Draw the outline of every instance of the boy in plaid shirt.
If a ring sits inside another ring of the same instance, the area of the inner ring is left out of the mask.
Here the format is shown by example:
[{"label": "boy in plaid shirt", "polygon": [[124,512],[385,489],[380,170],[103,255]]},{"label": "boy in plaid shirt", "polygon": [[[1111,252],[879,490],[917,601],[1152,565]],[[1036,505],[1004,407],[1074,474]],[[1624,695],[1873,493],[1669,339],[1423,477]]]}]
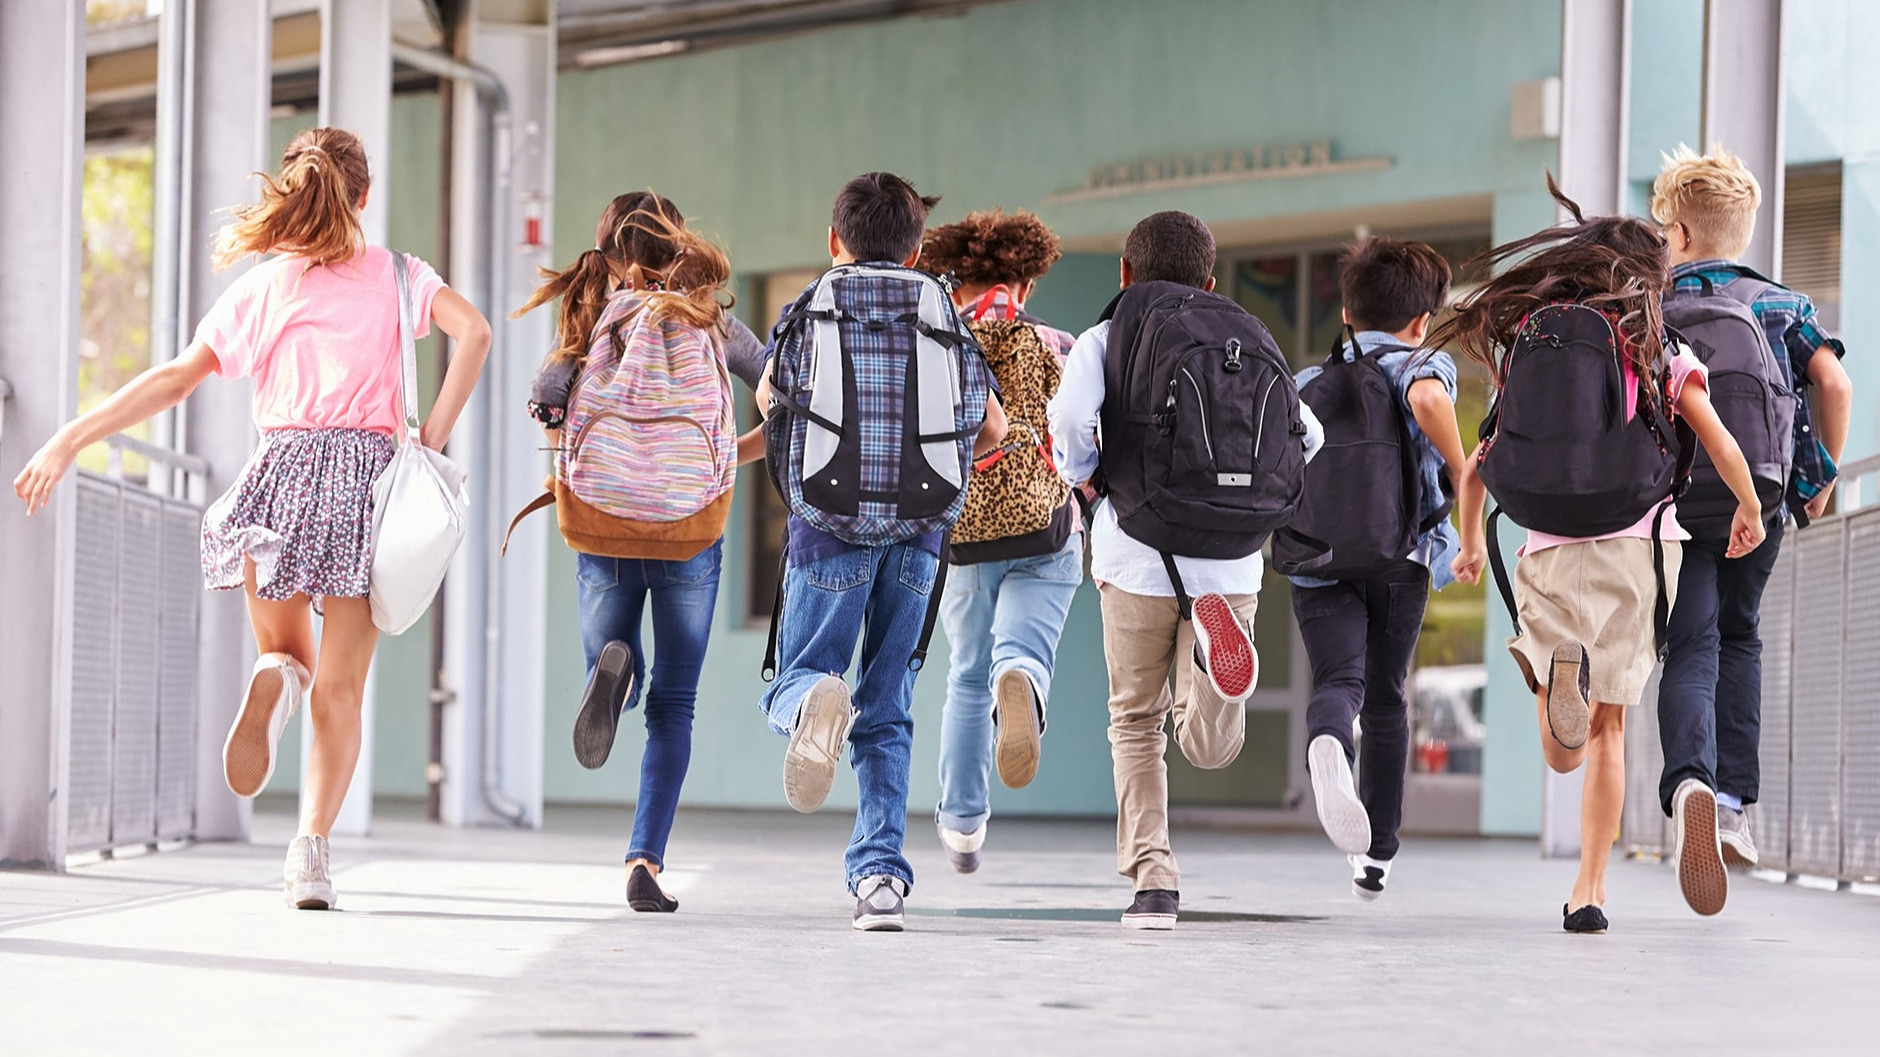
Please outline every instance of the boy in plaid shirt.
[{"label": "boy in plaid shirt", "polygon": [[[903,853],[913,724],[910,709],[915,672],[910,663],[921,635],[941,559],[942,531],[882,546],[859,546],[822,531],[793,514],[788,520],[782,613],[778,622],[777,675],[762,703],[774,731],[791,737],[784,764],[786,798],[797,811],[814,812],[825,802],[845,742],[860,786],[857,820],[845,861],[848,885],[858,899],[852,923],[859,930],[900,931],[904,923],[902,899],[912,886],[912,870]],[[836,199],[828,246],[834,267],[853,263],[913,266],[918,259],[927,212],[939,199],[921,197],[908,182],[890,173],[869,173],[847,182]],[[975,449],[980,455],[1001,443],[1007,424],[996,396],[987,392]],[[864,301],[869,318],[890,318],[916,306]],[[842,678],[855,655],[858,638],[863,649],[853,697]],[[773,371],[768,370],[756,393],[760,409],[773,405]],[[843,342],[889,341],[885,331],[856,328]],[[782,323],[810,296],[808,291],[781,316],[770,347],[773,370]],[[980,408],[967,406],[966,421],[978,421]],[[880,441],[863,427],[864,444]],[[961,399],[971,405],[975,393],[962,390]],[[951,330],[967,329],[955,316]]]}]

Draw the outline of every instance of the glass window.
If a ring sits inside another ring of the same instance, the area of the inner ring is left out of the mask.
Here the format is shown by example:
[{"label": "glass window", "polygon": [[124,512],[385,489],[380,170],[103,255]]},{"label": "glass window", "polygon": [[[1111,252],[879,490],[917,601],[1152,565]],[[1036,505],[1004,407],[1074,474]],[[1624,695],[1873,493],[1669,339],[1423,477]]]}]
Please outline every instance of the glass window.
[{"label": "glass window", "polygon": [[1290,358],[1297,357],[1298,281],[1299,257],[1295,254],[1238,260],[1233,266],[1230,296],[1268,327],[1282,351]]}]

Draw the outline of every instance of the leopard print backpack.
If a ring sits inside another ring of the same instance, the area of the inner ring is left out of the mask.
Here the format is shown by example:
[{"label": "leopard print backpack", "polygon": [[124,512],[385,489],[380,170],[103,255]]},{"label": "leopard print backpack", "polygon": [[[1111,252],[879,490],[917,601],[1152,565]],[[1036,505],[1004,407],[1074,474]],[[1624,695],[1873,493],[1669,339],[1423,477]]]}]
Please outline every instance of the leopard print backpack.
[{"label": "leopard print backpack", "polygon": [[997,382],[1009,425],[1004,445],[975,461],[962,515],[951,534],[955,564],[1050,553],[1062,546],[1070,531],[1069,485],[1061,479],[1052,460],[1046,408],[1062,377],[1062,368],[1033,325],[1022,320],[987,317],[969,325]]}]

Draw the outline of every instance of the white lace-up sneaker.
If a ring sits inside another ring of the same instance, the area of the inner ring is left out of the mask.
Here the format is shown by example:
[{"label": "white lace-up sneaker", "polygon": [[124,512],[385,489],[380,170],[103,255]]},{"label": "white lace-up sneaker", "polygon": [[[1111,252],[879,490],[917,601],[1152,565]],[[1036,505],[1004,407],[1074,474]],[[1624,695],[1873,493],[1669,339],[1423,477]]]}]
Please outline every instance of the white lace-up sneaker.
[{"label": "white lace-up sneaker", "polygon": [[1383,894],[1391,868],[1391,860],[1376,860],[1365,854],[1354,854],[1347,856],[1353,870],[1352,888],[1354,896],[1365,901],[1375,901]]},{"label": "white lace-up sneaker", "polygon": [[284,867],[285,898],[290,906],[305,910],[337,910],[337,898],[329,875],[329,845],[326,838],[316,835],[295,837],[289,846]]},{"label": "white lace-up sneaker", "polygon": [[268,654],[257,660],[243,704],[227,736],[224,751],[225,779],[230,789],[240,797],[253,797],[264,789],[273,773],[277,762],[277,747],[288,720],[299,707],[302,695],[300,681],[292,660],[281,654]]},{"label": "white lace-up sneaker", "polygon": [[904,927],[904,911],[903,896],[906,890],[905,884],[896,877],[881,875],[865,878],[857,885],[857,902],[852,921],[852,928],[862,931],[902,931]]},{"label": "white lace-up sneaker", "polygon": [[937,832],[945,850],[949,863],[956,872],[966,875],[975,872],[979,866],[979,852],[984,843],[987,832],[987,824],[983,823],[978,829],[968,833],[954,831],[941,824],[936,824]]},{"label": "white lace-up sneaker", "polygon": [[1368,813],[1358,796],[1351,768],[1342,745],[1333,735],[1322,734],[1312,739],[1308,753],[1308,768],[1311,776],[1318,816],[1325,832],[1339,850],[1350,855],[1367,852],[1373,840]]}]

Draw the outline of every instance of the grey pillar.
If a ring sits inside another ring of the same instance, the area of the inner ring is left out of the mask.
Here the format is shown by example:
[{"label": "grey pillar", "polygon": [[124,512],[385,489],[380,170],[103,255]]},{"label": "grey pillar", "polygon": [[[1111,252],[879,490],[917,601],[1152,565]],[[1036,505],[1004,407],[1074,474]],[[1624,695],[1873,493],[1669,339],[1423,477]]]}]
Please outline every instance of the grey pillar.
[{"label": "grey pillar", "polygon": [[1763,197],[1744,262],[1771,277],[1780,279],[1785,164],[1784,149],[1785,96],[1783,74],[1784,23],[1783,0],[1706,0],[1701,144],[1704,150],[1717,143],[1741,156],[1761,185]]},{"label": "grey pillar", "polygon": [[[1563,0],[1561,127],[1559,171],[1560,188],[1589,216],[1620,213],[1625,210],[1631,39],[1631,0]],[[1579,852],[1582,769],[1565,776],[1543,768],[1541,844],[1543,856],[1575,857]]]},{"label": "grey pillar", "polygon": [[[351,130],[363,141],[374,181],[363,217],[363,235],[369,244],[384,245],[388,236],[387,205],[390,193],[389,164],[391,151],[392,33],[391,0],[323,0],[319,93],[319,124]],[[373,784],[376,667],[368,676],[362,708],[362,743],[352,782],[333,828],[336,833],[361,836],[370,830]],[[314,741],[310,712],[302,715],[303,788],[308,750]]]},{"label": "grey pillar", "polygon": [[[268,158],[272,28],[269,5],[245,0],[191,0],[184,106],[185,146],[180,192],[184,199],[176,264],[180,274],[179,324],[190,331],[247,264],[216,273],[210,260],[213,235],[226,220],[222,209],[257,198],[255,171],[273,168],[274,159]],[[221,762],[222,746],[244,692],[255,649],[244,601],[239,592],[211,592],[205,596],[200,617],[197,836],[205,840],[246,838],[251,806],[228,791]],[[210,462],[209,497],[219,495],[231,485],[255,444],[249,386],[210,379],[188,402],[183,433],[185,448]]]},{"label": "grey pillar", "polygon": [[[0,143],[12,145],[0,152],[0,247],[9,262],[0,271],[0,376],[11,388],[0,439],[0,477],[9,485],[33,452],[73,415],[76,403],[85,55],[84,6],[64,0],[8,0],[0,5]],[[71,598],[76,488],[68,477],[49,507],[30,520],[9,489],[0,496],[0,865],[64,868],[66,820],[61,794],[67,771],[71,652]]]}]

